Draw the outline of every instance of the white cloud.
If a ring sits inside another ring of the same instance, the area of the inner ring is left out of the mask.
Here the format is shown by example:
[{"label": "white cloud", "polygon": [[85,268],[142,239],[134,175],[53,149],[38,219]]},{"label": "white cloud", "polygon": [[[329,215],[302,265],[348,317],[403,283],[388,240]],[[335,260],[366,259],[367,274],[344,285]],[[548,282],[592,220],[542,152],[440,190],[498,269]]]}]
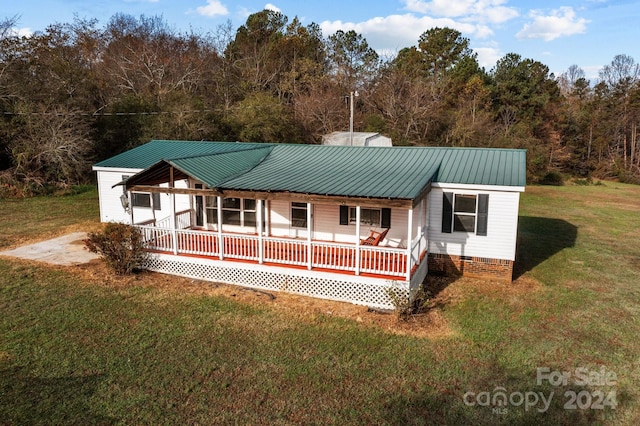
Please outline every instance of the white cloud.
[{"label": "white cloud", "polygon": [[499,24],[510,20],[519,16],[518,12],[513,8],[506,7],[500,6],[494,6],[496,7],[491,7],[483,11],[483,15],[489,23]]},{"label": "white cloud", "polygon": [[433,0],[429,1],[419,0],[404,0],[406,9],[411,12],[423,14],[430,14],[441,17],[458,18],[462,18],[475,22],[487,22],[495,24],[505,22],[518,16],[518,11],[514,8],[503,6],[508,0]]},{"label": "white cloud", "polygon": [[26,27],[20,28],[16,28],[14,27],[10,29],[9,28],[8,35],[12,36],[25,37],[30,37],[34,34],[31,28]]},{"label": "white cloud", "polygon": [[31,28],[25,27],[26,28],[22,28],[16,29],[16,33],[20,36],[29,37],[33,35],[33,30],[32,32]]},{"label": "white cloud", "polygon": [[577,18],[574,10],[570,7],[562,7],[552,11],[550,15],[544,15],[539,11],[531,11],[529,15],[533,20],[529,23],[525,24],[522,30],[516,34],[517,38],[522,39],[535,39],[540,38],[546,41],[551,41],[560,37],[584,33],[586,30],[586,24],[591,22],[583,18]]},{"label": "white cloud", "polygon": [[228,9],[218,0],[207,0],[207,6],[201,6],[196,8],[196,12],[201,15],[209,17],[213,17],[221,15],[221,16],[228,15]]},{"label": "white cloud", "polygon": [[590,66],[585,66],[581,67],[585,73],[586,78],[592,81],[597,81],[599,78],[599,74],[602,69],[602,66],[597,65],[594,65]]},{"label": "white cloud", "polygon": [[266,10],[270,10],[276,12],[282,12],[281,9],[274,5],[270,3],[267,3],[264,7],[263,9]]},{"label": "white cloud", "polygon": [[429,13],[440,16],[451,17],[456,17],[466,15],[468,14],[471,7],[473,6],[474,0],[434,0],[430,1],[416,0],[405,0],[406,8],[410,11],[424,14]]},{"label": "white cloud", "polygon": [[371,46],[376,46],[377,53],[383,56],[389,56],[390,52],[397,52],[403,48],[417,45],[419,37],[430,28],[439,27],[446,27],[455,29],[465,34],[472,34],[479,38],[485,37],[493,33],[491,29],[483,25],[476,25],[472,23],[457,21],[450,18],[433,18],[428,16],[418,17],[413,14],[405,14],[373,18],[366,21],[357,23],[337,21],[324,21],[319,24],[325,36],[333,34],[339,30],[348,31],[353,30],[364,37]]},{"label": "white cloud", "polygon": [[473,51],[477,53],[477,58],[479,65],[487,70],[494,68],[498,60],[502,58],[505,55],[496,47],[480,47],[476,48],[473,48]]}]

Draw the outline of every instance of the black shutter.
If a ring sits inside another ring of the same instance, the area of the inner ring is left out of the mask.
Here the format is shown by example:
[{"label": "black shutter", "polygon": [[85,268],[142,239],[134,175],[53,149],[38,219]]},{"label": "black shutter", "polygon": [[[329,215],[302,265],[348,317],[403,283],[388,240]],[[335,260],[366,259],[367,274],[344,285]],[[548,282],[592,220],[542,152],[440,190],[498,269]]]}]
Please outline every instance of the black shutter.
[{"label": "black shutter", "polygon": [[487,236],[488,206],[489,194],[478,194],[478,209],[477,226],[477,230],[476,234],[480,236]]},{"label": "black shutter", "polygon": [[195,211],[196,221],[196,226],[204,226],[203,210],[203,204],[204,206],[203,200],[204,196],[195,196],[195,201],[196,207]]},{"label": "black shutter", "polygon": [[349,223],[349,207],[345,205],[341,205],[340,208],[340,225],[348,225]]},{"label": "black shutter", "polygon": [[452,233],[453,205],[453,193],[444,192],[443,195],[442,225],[442,233]]},{"label": "black shutter", "polygon": [[154,210],[161,210],[161,200],[160,193],[154,193],[152,194],[153,198]]},{"label": "black shutter", "polygon": [[381,221],[381,227],[387,229],[391,228],[391,209],[389,208],[382,208]]}]

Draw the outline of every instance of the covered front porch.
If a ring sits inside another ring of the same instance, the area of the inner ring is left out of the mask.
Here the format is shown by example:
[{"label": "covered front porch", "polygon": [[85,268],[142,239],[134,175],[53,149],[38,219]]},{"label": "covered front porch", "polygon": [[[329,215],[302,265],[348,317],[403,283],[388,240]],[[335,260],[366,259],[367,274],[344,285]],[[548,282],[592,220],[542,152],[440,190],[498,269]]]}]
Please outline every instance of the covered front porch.
[{"label": "covered front porch", "polygon": [[[159,164],[125,181],[126,196],[131,200],[135,194],[151,194],[147,208],[130,207],[131,223],[141,230],[147,247],[152,254],[146,269],[172,274],[257,288],[284,291],[389,309],[394,307],[388,289],[394,286],[396,294],[409,294],[421,284],[427,273],[427,204],[426,191],[417,199],[378,199],[374,198],[216,188],[168,164]],[[169,216],[156,217],[156,210],[154,193],[168,198]],[[368,239],[371,231],[382,231],[387,238]]]},{"label": "covered front porch", "polygon": [[[354,244],[294,238],[266,236],[261,232],[252,234],[223,232],[195,229],[191,222],[196,213],[190,209],[176,213],[174,221],[167,218],[158,221],[148,220],[134,225],[142,231],[146,245],[151,252],[251,263],[262,265],[277,265],[300,269],[315,270],[344,274],[369,276],[400,281],[409,281],[426,255],[426,244],[421,244],[419,238],[411,249],[404,248],[363,245],[360,239]],[[175,227],[170,226],[175,222]]]}]

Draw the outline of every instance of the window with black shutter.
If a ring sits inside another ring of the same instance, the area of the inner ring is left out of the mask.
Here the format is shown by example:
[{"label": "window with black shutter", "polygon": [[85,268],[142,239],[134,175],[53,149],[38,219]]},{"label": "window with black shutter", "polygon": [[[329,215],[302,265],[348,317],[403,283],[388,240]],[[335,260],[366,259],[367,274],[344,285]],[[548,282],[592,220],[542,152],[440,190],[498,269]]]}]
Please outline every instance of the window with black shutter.
[{"label": "window with black shutter", "polygon": [[476,234],[482,236],[487,236],[488,209],[489,194],[480,194],[478,197],[478,206],[477,227]]},{"label": "window with black shutter", "polygon": [[341,205],[340,208],[340,215],[339,213],[340,219],[340,225],[348,225],[349,223],[349,207],[345,205]]},{"label": "window with black shutter", "polygon": [[453,205],[453,193],[449,193],[445,192],[443,195],[443,200],[442,223],[442,233],[452,233]]},{"label": "window with black shutter", "polygon": [[442,222],[442,233],[449,233],[455,232],[474,233],[480,236],[487,236],[488,208],[489,194],[480,194],[476,195],[470,194],[455,194],[447,191],[443,195]]},{"label": "window with black shutter", "polygon": [[[360,224],[373,227],[390,228],[391,226],[391,208],[385,208],[377,209],[375,208],[360,208]],[[340,206],[340,225],[356,224],[356,207]]]}]

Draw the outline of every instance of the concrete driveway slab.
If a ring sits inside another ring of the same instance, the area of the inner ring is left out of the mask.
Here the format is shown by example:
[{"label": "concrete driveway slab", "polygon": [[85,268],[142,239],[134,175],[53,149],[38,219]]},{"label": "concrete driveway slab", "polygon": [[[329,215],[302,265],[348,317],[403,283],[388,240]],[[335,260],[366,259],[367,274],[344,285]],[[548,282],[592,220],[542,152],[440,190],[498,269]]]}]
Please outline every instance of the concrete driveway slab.
[{"label": "concrete driveway slab", "polygon": [[10,250],[0,251],[0,255],[32,260],[43,262],[56,265],[74,265],[83,264],[99,258],[99,255],[90,252],[85,248],[83,240],[87,238],[87,233],[83,232],[76,232],[64,236],[20,247]]}]

